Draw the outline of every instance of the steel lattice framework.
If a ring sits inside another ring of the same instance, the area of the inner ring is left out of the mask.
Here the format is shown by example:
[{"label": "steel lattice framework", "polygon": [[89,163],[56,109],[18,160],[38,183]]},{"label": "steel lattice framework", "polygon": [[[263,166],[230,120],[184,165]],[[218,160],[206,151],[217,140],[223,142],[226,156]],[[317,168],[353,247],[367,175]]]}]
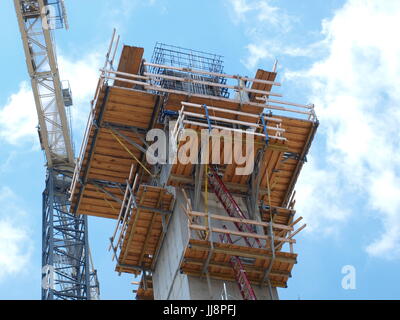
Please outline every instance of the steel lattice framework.
[{"label": "steel lattice framework", "polygon": [[69,189],[75,164],[70,128],[65,107],[71,104],[71,98],[69,89],[64,89],[61,83],[57,63],[52,31],[57,28],[67,27],[64,3],[62,0],[14,0],[15,7],[22,39],[39,121],[38,129],[41,146],[45,153],[47,164],[46,187],[43,194],[42,271],[42,299],[64,299],[75,300],[99,298],[99,287],[96,272],[91,265],[90,252],[88,244],[87,223],[87,216],[69,214]]}]

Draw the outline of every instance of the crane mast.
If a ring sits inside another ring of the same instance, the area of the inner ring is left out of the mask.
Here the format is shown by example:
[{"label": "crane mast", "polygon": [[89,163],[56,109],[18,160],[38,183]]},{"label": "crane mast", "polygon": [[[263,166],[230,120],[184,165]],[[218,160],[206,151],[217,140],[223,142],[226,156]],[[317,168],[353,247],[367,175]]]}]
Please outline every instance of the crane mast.
[{"label": "crane mast", "polygon": [[14,0],[15,8],[24,49],[39,121],[38,130],[41,147],[45,154],[47,170],[46,177],[46,186],[43,193],[42,216],[42,300],[60,299],[75,300],[99,298],[99,286],[96,273],[91,262],[90,251],[88,243],[87,216],[70,214],[69,190],[75,163],[73,146],[66,108],[72,106],[72,100],[69,88],[63,88],[58,70],[57,59],[53,42],[53,29],[67,28],[66,14],[63,0]]}]

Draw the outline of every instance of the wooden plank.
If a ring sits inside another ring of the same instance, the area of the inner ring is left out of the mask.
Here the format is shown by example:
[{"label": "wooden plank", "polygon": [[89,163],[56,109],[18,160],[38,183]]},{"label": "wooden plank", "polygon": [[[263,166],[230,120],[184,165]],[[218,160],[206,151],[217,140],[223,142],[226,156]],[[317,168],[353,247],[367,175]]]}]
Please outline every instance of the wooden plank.
[{"label": "wooden plank", "polygon": [[[256,73],[255,79],[274,81],[275,81],[277,74],[276,72],[269,72],[262,69],[258,69]],[[253,82],[251,88],[256,90],[271,91],[272,87],[272,84],[267,84],[255,82]],[[250,101],[256,102],[257,101],[256,97],[260,97],[264,96],[262,94],[254,93],[250,93],[249,95]]]},{"label": "wooden plank", "polygon": [[[202,259],[190,258],[184,258],[183,263],[183,265],[192,265],[201,266],[201,268],[204,264],[204,261]],[[232,265],[228,262],[218,262],[212,261],[215,259],[212,259],[212,260],[209,264],[210,267],[218,267],[222,269],[227,269],[231,270],[232,269]],[[261,273],[264,274],[265,270],[266,269],[262,267],[258,267],[251,265],[244,264],[245,268],[247,272]],[[282,271],[278,268],[275,270],[271,270],[271,275],[277,275],[287,277],[291,277],[291,276],[290,272],[286,271]]]},{"label": "wooden plank", "polygon": [[[247,237],[259,239],[269,240],[270,236],[261,235],[256,233],[241,232],[239,231],[231,230],[220,228],[211,228],[211,231],[214,232],[218,233],[229,234],[242,237]],[[194,230],[205,231],[209,230],[209,228],[205,226],[193,224],[189,224],[189,228]],[[276,241],[279,241],[291,243],[296,243],[296,239],[290,239],[278,237],[277,236]]]},{"label": "wooden plank", "polygon": [[[269,223],[267,222],[261,222],[254,220],[230,217],[229,216],[212,214],[207,214],[203,212],[194,211],[190,211],[187,215],[193,216],[206,217],[210,216],[211,218],[215,220],[228,221],[235,222],[244,223],[263,226],[264,227],[269,227]],[[274,228],[284,230],[293,231],[293,228],[287,226],[274,223],[272,224]]]},{"label": "wooden plank", "polygon": [[[218,243],[214,243],[214,248],[213,250],[217,253],[221,253],[233,256],[245,257],[249,258],[264,259],[268,258],[272,256],[271,251],[266,249],[259,249],[246,247],[242,247],[234,245],[230,245]],[[208,252],[210,249],[208,242],[203,240],[195,240],[191,239],[189,242],[189,248],[193,248],[194,250],[198,250]],[[293,264],[297,263],[296,254],[285,254],[281,252],[276,252],[276,260],[286,262]]]},{"label": "wooden plank", "polygon": [[[141,63],[144,50],[143,48],[129,46],[125,45],[122,52],[118,68],[118,71],[128,73],[134,74],[138,74]],[[114,86],[128,87],[129,85],[124,82],[120,81],[116,81]],[[126,77],[120,76],[124,79]]]},{"label": "wooden plank", "polygon": [[[163,232],[161,215],[151,210],[170,210],[174,199],[173,195],[168,193],[162,188],[153,186],[141,185],[136,195],[136,200],[139,204],[139,209],[133,209],[133,212],[128,223],[128,227],[122,237],[122,244],[118,259],[119,263],[129,264],[134,267],[146,267],[150,268],[153,262],[154,257],[160,243],[159,239],[161,238]],[[148,209],[142,209],[142,206],[148,206]],[[149,254],[153,258],[148,258]]]},{"label": "wooden plank", "polygon": [[[146,238],[144,242],[142,251],[140,255],[139,261],[139,265],[140,265],[147,247],[149,239],[152,229],[156,216],[156,215],[154,212],[153,215],[151,219],[151,221],[147,230],[147,234]],[[159,194],[157,203],[156,207],[159,207],[163,196],[164,190],[162,189]]]},{"label": "wooden plank", "polygon": [[[210,278],[218,280],[231,281],[235,281],[235,278],[231,276],[222,274],[220,273],[213,273],[209,272],[209,274]],[[272,281],[271,279],[271,285],[274,287],[287,288],[287,286],[286,282],[282,282]],[[202,272],[198,272],[188,271],[184,270],[184,273],[188,275],[198,277],[202,277],[204,276]],[[250,280],[250,283],[254,285],[259,285],[259,282],[257,281]]]}]

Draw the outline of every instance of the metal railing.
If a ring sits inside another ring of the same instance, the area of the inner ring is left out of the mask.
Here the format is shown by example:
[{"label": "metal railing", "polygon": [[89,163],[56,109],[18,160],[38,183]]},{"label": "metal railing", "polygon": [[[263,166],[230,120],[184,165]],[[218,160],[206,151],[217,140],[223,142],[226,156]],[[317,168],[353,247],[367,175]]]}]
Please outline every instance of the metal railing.
[{"label": "metal railing", "polygon": [[109,251],[112,250],[113,251],[112,260],[118,255],[118,251],[122,249],[122,243],[129,224],[130,218],[132,214],[132,208],[137,207],[136,202],[136,196],[134,192],[138,183],[138,174],[133,181],[133,171],[134,166],[132,164],[129,177],[127,181],[127,186],[125,191],[124,198],[122,202],[116,226],[112,236],[110,238],[110,242]]},{"label": "metal railing", "polygon": [[[291,102],[278,100],[270,97],[282,97],[282,94],[269,91],[254,89],[248,87],[248,82],[252,83],[265,84],[275,86],[281,86],[279,82],[264,80],[236,75],[222,74],[189,68],[174,67],[144,62],[142,65],[163,68],[166,70],[176,70],[185,74],[210,75],[224,77],[231,80],[237,81],[236,85],[228,82],[224,84],[210,81],[202,80],[187,76],[178,77],[166,74],[158,74],[147,72],[139,75],[127,73],[105,68],[100,69],[101,73],[101,78],[104,83],[111,81],[120,81],[131,86],[122,88],[126,90],[142,90],[151,91],[159,94],[168,93],[182,94],[183,93],[193,96],[206,98],[219,101],[235,102],[261,108],[260,113],[264,108],[271,111],[279,112],[307,119],[312,121],[316,119],[314,105],[311,104],[307,105]],[[199,84],[217,88],[225,88],[239,93],[235,99],[226,98],[213,95],[187,92],[186,90],[170,89],[164,87],[158,84],[160,79],[175,81],[183,83],[188,83]],[[255,102],[244,99],[249,93],[257,94],[262,96],[256,98],[259,102]]]}]

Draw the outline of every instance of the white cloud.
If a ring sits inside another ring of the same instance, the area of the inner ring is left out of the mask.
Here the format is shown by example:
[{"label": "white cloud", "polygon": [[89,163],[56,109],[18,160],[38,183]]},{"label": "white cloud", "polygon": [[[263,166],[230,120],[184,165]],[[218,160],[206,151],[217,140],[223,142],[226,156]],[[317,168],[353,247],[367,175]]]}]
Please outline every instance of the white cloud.
[{"label": "white cloud", "polygon": [[344,224],[349,213],[348,208],[341,206],[340,202],[336,202],[331,200],[344,196],[343,191],[340,186],[339,178],[335,172],[325,170],[318,168],[317,161],[314,157],[309,156],[308,161],[304,166],[302,170],[300,179],[296,185],[296,210],[300,216],[304,216],[304,220],[307,224],[306,232],[319,234],[322,233],[329,236],[338,235],[338,230],[337,225]]},{"label": "white cloud", "polygon": [[320,45],[319,43],[313,44],[307,47],[297,47],[285,45],[276,40],[271,41],[271,40],[260,39],[247,45],[246,48],[248,51],[248,56],[241,61],[248,69],[253,69],[259,65],[260,61],[267,59],[271,61],[276,59],[279,56],[304,57],[309,57],[313,56],[316,51],[319,50]]},{"label": "white cloud", "polygon": [[10,276],[14,276],[24,271],[29,265],[33,248],[33,243],[31,239],[31,233],[29,229],[29,224],[27,220],[27,214],[21,208],[16,205],[18,198],[10,188],[4,186],[0,188],[0,205],[1,209],[0,218],[0,281]]},{"label": "white cloud", "polygon": [[251,5],[248,4],[247,0],[228,0],[228,2],[231,6],[235,16],[234,17],[234,22],[238,23],[237,22],[246,20],[246,14],[253,9]]},{"label": "white cloud", "polygon": [[234,23],[245,22],[249,22],[249,15],[254,21],[253,17],[258,22],[279,28],[282,28],[286,31],[290,30],[292,17],[288,15],[278,7],[271,5],[269,0],[227,0],[227,4],[233,12],[233,19]]},{"label": "white cloud", "polygon": [[[74,104],[72,108],[73,129],[79,132],[83,131],[87,121],[88,113],[90,109],[90,101],[93,99],[98,81],[100,72],[99,70],[102,66],[106,49],[104,46],[104,50],[100,50],[84,55],[79,59],[74,59],[60,54],[58,58],[61,80],[68,80],[72,89],[72,93]],[[38,136],[37,131],[38,119],[33,94],[29,83],[25,81],[21,83],[18,91],[9,97],[7,102],[4,106],[0,106],[0,140],[13,145],[21,145],[25,146],[28,143],[38,147]],[[104,53],[103,55],[98,53],[99,51]]]},{"label": "white cloud", "polygon": [[389,258],[396,258],[400,257],[400,177],[397,171],[397,177],[395,172],[391,170],[384,170],[380,176],[376,175],[370,186],[368,191],[370,195],[375,195],[371,198],[370,203],[374,209],[381,213],[380,217],[383,224],[384,232],[376,239],[366,247],[368,253],[373,256],[380,256],[382,255]]},{"label": "white cloud", "polygon": [[[247,46],[248,54],[246,59],[241,61],[248,69],[252,69],[256,67],[260,61],[265,59],[274,60],[277,54],[294,55],[298,56],[309,55],[309,52],[302,48],[283,46],[280,38],[292,28],[293,22],[297,21],[296,17],[290,16],[282,9],[276,6],[272,5],[270,0],[227,0],[226,3],[233,14],[232,19],[233,23],[243,25],[244,32],[250,40]],[[268,41],[265,37],[265,34],[268,34]]]},{"label": "white cloud", "polygon": [[140,7],[144,7],[149,6],[159,10],[162,12],[166,12],[167,9],[165,4],[160,3],[160,0],[148,0],[142,1],[136,0],[115,0],[113,1],[107,2],[104,13],[103,12],[104,18],[112,28],[116,28],[121,34],[127,31],[126,27],[128,22],[132,18],[134,11]]},{"label": "white cloud", "polygon": [[37,125],[37,115],[33,96],[30,84],[24,81],[20,85],[18,92],[10,96],[5,106],[0,108],[0,139],[5,141],[10,144],[17,145],[22,140],[32,142],[37,140],[37,132],[35,128]]},{"label": "white cloud", "polygon": [[3,159],[0,165],[0,174],[6,172],[8,172],[11,168],[15,168],[14,163],[15,159],[17,158],[18,152],[15,151],[15,150],[11,150],[13,151],[7,152],[7,154]]},{"label": "white cloud", "polygon": [[[314,189],[328,189],[328,196],[322,194],[319,199],[329,208],[339,203],[341,207],[352,206],[353,198],[359,194],[365,201],[362,207],[345,211],[346,216],[357,215],[360,219],[373,217],[377,219],[375,236],[365,248],[370,255],[388,258],[400,258],[400,135],[399,125],[400,121],[400,41],[395,41],[400,25],[400,1],[372,1],[350,0],[331,19],[323,22],[322,34],[326,38],[319,44],[327,48],[327,56],[314,63],[309,69],[287,73],[284,78],[298,81],[302,79],[311,89],[310,100],[314,102],[321,121],[321,133],[326,140],[326,153],[317,156],[329,165],[329,170],[315,167],[308,174],[320,176],[329,175],[333,172],[338,176],[341,192],[337,196],[329,194],[329,187],[323,179],[314,179]],[[317,219],[319,225],[325,224],[331,226],[329,218],[320,213],[318,205],[314,208],[306,208],[310,219]]]},{"label": "white cloud", "polygon": [[256,9],[258,12],[257,16],[257,20],[263,23],[268,23],[277,28],[280,28],[282,31],[287,32],[290,30],[292,21],[295,18],[290,16],[279,8],[269,4],[269,1],[258,1],[256,4]]},{"label": "white cloud", "polygon": [[106,47],[105,47],[82,56],[80,59],[74,59],[60,55],[58,59],[61,79],[69,81],[71,87],[73,100],[72,115],[72,122],[73,130],[79,132],[83,131],[86,125],[90,107],[90,102],[94,97],[100,74],[100,68],[102,68],[104,64],[106,51]]},{"label": "white cloud", "polygon": [[249,53],[248,57],[244,60],[242,60],[242,63],[248,67],[250,69],[251,69],[255,68],[258,64],[260,60],[268,58],[269,59],[274,59],[274,55],[268,48],[268,46],[259,46],[261,45],[250,43],[252,44],[247,45],[246,49],[247,48]]}]

